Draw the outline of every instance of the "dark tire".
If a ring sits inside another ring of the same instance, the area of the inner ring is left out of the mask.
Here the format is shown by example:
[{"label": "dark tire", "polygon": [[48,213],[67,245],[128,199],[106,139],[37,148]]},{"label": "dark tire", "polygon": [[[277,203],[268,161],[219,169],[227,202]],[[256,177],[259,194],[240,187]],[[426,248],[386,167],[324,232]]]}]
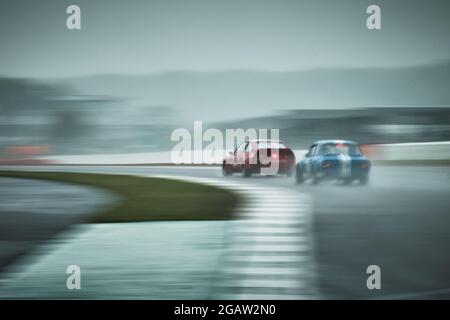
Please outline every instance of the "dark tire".
[{"label": "dark tire", "polygon": [[222,172],[223,176],[230,176],[232,173],[223,166],[222,168]]},{"label": "dark tire", "polygon": [[344,185],[348,185],[352,183],[353,181],[353,179],[347,178],[348,179],[344,179],[343,182]]},{"label": "dark tire", "polygon": [[251,178],[252,172],[244,167],[242,170],[242,173],[243,177],[249,178],[250,176]]},{"label": "dark tire", "polygon": [[320,183],[320,179],[316,176],[316,174],[313,175],[312,184],[314,185],[318,185]]},{"label": "dark tire", "polygon": [[305,180],[304,175],[303,177],[303,172],[301,168],[297,168],[296,171],[296,183],[298,184],[302,184]]},{"label": "dark tire", "polygon": [[367,185],[369,181],[369,176],[366,176],[359,179],[359,184],[362,185]]}]

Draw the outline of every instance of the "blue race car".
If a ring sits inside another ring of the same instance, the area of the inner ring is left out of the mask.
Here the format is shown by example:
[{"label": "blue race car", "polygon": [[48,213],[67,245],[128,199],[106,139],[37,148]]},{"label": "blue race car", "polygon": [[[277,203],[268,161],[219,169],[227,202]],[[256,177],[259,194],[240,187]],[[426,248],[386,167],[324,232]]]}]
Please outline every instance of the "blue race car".
[{"label": "blue race car", "polygon": [[312,179],[314,184],[318,184],[321,180],[330,179],[342,180],[346,185],[355,180],[359,180],[359,183],[363,185],[367,184],[369,180],[369,174],[371,165],[369,160],[363,155],[359,148],[358,144],[352,141],[334,140],[322,140],[314,143],[310,148],[305,157],[298,162],[296,166],[296,181],[299,185],[307,179]]}]

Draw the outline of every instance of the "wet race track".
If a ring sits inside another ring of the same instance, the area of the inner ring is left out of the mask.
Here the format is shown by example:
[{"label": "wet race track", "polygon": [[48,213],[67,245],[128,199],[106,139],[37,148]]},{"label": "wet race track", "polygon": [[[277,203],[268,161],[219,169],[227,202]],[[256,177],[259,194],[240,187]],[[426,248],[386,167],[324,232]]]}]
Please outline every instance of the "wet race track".
[{"label": "wet race track", "polygon": [[[450,255],[447,248],[450,243],[450,167],[373,167],[369,186],[350,185],[346,186],[331,182],[315,186],[308,182],[300,186],[295,185],[293,178],[277,177],[222,177],[220,169],[215,167],[87,167],[50,167],[26,167],[21,169],[160,175],[183,177],[216,184],[247,193],[249,201],[242,212],[244,220],[229,223],[232,227],[216,224],[211,226],[211,235],[194,239],[198,243],[211,241],[221,250],[211,254],[213,272],[202,277],[197,273],[185,273],[190,277],[196,277],[208,284],[194,291],[186,287],[177,293],[180,298],[228,298],[253,298],[260,293],[270,298],[409,298],[450,298]],[[100,290],[92,290],[87,298],[121,297],[144,298],[177,298],[163,294],[163,287],[149,295],[141,288],[143,281],[138,281],[120,294],[107,296]],[[181,234],[199,234],[193,225],[172,225],[167,234],[172,240],[171,249],[187,240]],[[381,290],[368,290],[366,285],[367,275],[366,270],[369,265],[378,265],[381,269]],[[127,234],[126,227],[119,230],[110,229],[101,231],[124,237],[129,248],[139,247],[146,232],[141,236]],[[12,224],[3,218],[0,228],[20,238],[21,226]],[[202,245],[203,249],[191,252],[191,256],[198,256],[200,265],[208,265],[208,247]],[[121,272],[115,275],[127,277],[127,270],[133,270],[133,262],[121,261]],[[33,231],[40,240],[46,235],[39,235],[40,230],[46,230],[45,220],[35,219],[41,222]],[[85,247],[103,234],[97,232],[93,239],[88,231],[83,241]],[[117,246],[108,246],[110,254],[115,256],[128,249]],[[212,233],[221,238],[222,243],[213,242]],[[147,250],[145,259],[152,260],[152,250]],[[114,276],[114,271],[100,270],[97,277],[109,272]],[[115,285],[120,287],[121,279],[116,279]],[[1,291],[2,297],[8,297],[8,292]],[[145,277],[159,277],[156,272]],[[75,251],[81,244],[72,244]],[[95,255],[85,259],[96,260]],[[33,219],[27,212],[28,222]],[[2,207],[2,216],[7,214]],[[179,261],[168,262],[179,265]],[[103,259],[99,253],[96,259]],[[45,281],[39,284],[45,287]]]}]

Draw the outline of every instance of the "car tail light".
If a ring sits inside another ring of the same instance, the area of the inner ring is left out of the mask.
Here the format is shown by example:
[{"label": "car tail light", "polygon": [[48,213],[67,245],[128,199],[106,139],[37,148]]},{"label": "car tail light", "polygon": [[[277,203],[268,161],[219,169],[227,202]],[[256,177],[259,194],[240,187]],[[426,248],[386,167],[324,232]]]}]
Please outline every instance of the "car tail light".
[{"label": "car tail light", "polygon": [[321,164],[321,168],[327,169],[325,168],[329,168],[333,165],[329,162],[325,162]]},{"label": "car tail light", "polygon": [[273,158],[271,159],[277,159],[278,158],[278,154],[276,153],[272,153],[271,157]]}]

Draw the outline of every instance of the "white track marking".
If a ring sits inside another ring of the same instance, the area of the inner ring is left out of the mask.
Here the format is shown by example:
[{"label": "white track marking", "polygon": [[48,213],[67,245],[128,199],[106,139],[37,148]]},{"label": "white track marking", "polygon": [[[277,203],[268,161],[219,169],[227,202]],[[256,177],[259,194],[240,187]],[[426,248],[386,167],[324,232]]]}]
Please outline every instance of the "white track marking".
[{"label": "white track marking", "polygon": [[[308,299],[311,297],[307,296],[290,295],[282,294],[270,294],[266,295],[262,294],[241,294],[240,298],[243,300],[299,300]],[[223,299],[226,300],[233,300],[235,296],[231,295],[227,296],[228,295],[223,295]]]},{"label": "white track marking", "polygon": [[247,225],[247,226],[241,224],[241,225],[237,226],[234,231],[235,233],[248,234],[268,234],[266,235],[273,234],[281,234],[285,235],[290,234],[296,234],[300,231],[298,227],[294,225],[285,226],[281,227],[280,226],[266,227],[255,225],[256,226],[251,226]]},{"label": "white track marking", "polygon": [[283,225],[291,225],[300,223],[305,221],[306,219],[302,217],[289,218],[283,217],[285,218],[275,219],[268,219],[267,217],[263,216],[258,219],[257,215],[252,215],[254,216],[245,216],[246,220],[242,220],[241,223],[244,225],[248,224],[257,225],[268,225],[272,226]]},{"label": "white track marking", "polygon": [[273,236],[267,235],[261,236],[255,235],[251,236],[245,235],[247,236],[235,236],[234,239],[238,241],[243,243],[248,242],[267,243],[288,242],[288,243],[292,242],[297,243],[303,243],[304,239],[300,239],[299,240],[297,236]]},{"label": "white track marking", "polygon": [[299,263],[299,264],[307,262],[311,259],[307,256],[291,255],[283,255],[278,253],[270,255],[258,255],[256,253],[249,256],[240,256],[238,255],[234,256],[232,255],[228,256],[228,260],[232,262],[238,262],[251,263],[251,262],[264,264],[268,262],[279,263],[285,263],[283,264],[292,263]]},{"label": "white track marking", "polygon": [[[239,289],[235,291],[245,291],[245,288],[258,288],[273,289],[269,290],[276,294],[281,289],[298,289],[304,287],[305,283],[300,280],[290,279],[274,279],[266,279],[245,279],[244,280],[238,279],[232,279],[227,281],[224,288],[233,289]],[[259,290],[251,290],[255,293]],[[231,292],[226,292],[229,294]],[[270,291],[266,290],[264,291]],[[240,299],[240,297],[237,298]]]},{"label": "white track marking", "polygon": [[285,275],[292,276],[298,276],[302,271],[304,276],[308,276],[307,275],[308,270],[304,268],[294,268],[290,267],[282,268],[259,267],[255,267],[245,268],[236,267],[234,268],[229,268],[224,270],[222,274],[246,275],[250,275],[255,276],[255,275],[264,276],[264,278],[275,275],[276,276],[281,276]]},{"label": "white track marking", "polygon": [[292,244],[278,244],[273,245],[246,243],[235,243],[234,245],[229,247],[228,249],[235,252],[243,251],[254,252],[293,252],[304,252],[308,250],[308,245]]},{"label": "white track marking", "polygon": [[[299,207],[295,206],[287,208],[283,208],[283,212],[278,213],[283,215],[288,214],[300,215],[303,211],[309,211],[309,208],[305,208],[298,206]],[[262,214],[266,213],[277,214],[277,212],[274,213],[274,211],[273,207],[268,207],[264,208],[260,208],[260,210],[258,210],[258,214]],[[244,213],[246,212],[250,212],[254,213],[256,211],[248,207],[240,210],[240,212]]]},{"label": "white track marking", "polygon": [[314,299],[319,297],[315,283],[315,266],[312,254],[312,241],[310,235],[310,225],[312,209],[312,200],[308,195],[287,189],[275,187],[265,187],[261,181],[256,185],[250,180],[241,183],[230,180],[166,175],[157,177],[190,181],[219,187],[240,193],[244,199],[243,205],[237,209],[237,216],[241,218],[230,223],[231,227],[228,232],[227,245],[222,256],[216,278],[211,289],[211,298],[216,299]]},{"label": "white track marking", "polygon": [[260,217],[266,219],[289,219],[291,218],[295,220],[304,220],[307,218],[301,212],[295,213],[281,213],[277,215],[276,213],[269,212],[265,212],[257,213],[250,211],[251,212],[245,214],[246,217],[251,218],[256,217]]}]

